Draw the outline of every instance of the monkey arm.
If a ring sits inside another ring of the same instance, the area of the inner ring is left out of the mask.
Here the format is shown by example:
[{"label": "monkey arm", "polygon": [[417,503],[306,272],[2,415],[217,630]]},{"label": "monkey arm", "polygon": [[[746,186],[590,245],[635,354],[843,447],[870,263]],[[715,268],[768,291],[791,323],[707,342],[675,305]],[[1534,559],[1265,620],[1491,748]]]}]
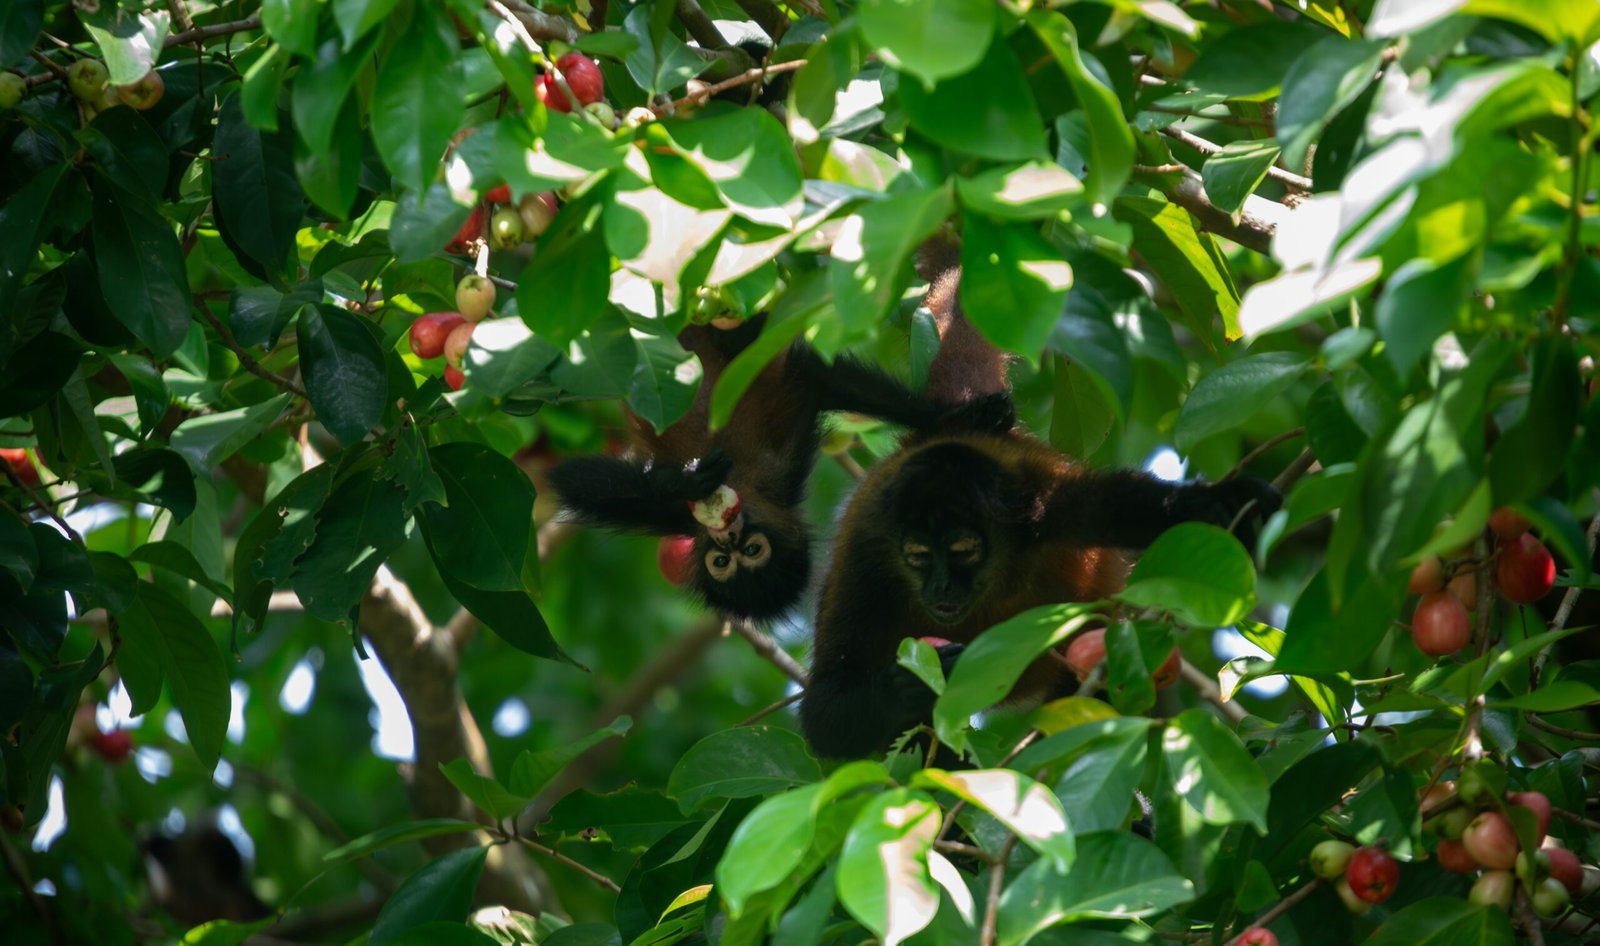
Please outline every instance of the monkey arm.
[{"label": "monkey arm", "polygon": [[881,754],[901,732],[928,720],[935,694],[908,671],[894,663],[884,667],[851,666],[842,662],[813,665],[799,714],[803,734],[816,754],[831,758],[861,758]]},{"label": "monkey arm", "polygon": [[805,370],[813,376],[818,398],[818,409],[822,411],[849,411],[864,414],[918,430],[933,429],[945,415],[948,408],[915,393],[904,383],[884,372],[852,357],[841,355],[829,366],[812,349],[797,347],[792,355],[804,360]]},{"label": "monkey arm", "polygon": [[549,480],[565,508],[578,522],[658,535],[692,534],[700,530],[687,504],[710,494],[725,479],[729,461],[719,452],[707,456],[691,471],[664,464],[648,465],[605,456],[578,457],[562,462],[550,471]]},{"label": "monkey arm", "polygon": [[1076,475],[1061,479],[1049,493],[1042,528],[1044,537],[1074,545],[1137,549],[1147,547],[1165,530],[1182,522],[1199,521],[1227,528],[1242,508],[1253,500],[1256,504],[1248,520],[1238,531],[1246,546],[1253,544],[1254,524],[1281,507],[1282,497],[1269,483],[1253,477],[1242,477],[1219,484],[1166,482],[1141,471],[1123,469],[1081,471]]}]

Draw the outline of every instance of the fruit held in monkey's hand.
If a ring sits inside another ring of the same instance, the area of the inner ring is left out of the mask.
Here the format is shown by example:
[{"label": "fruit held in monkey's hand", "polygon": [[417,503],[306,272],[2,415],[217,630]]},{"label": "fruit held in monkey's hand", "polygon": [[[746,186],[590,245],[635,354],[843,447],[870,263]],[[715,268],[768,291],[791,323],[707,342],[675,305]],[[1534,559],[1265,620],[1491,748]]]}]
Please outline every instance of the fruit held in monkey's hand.
[{"label": "fruit held in monkey's hand", "polygon": [[1510,507],[1500,507],[1491,514],[1488,520],[1488,525],[1493,534],[1503,540],[1511,540],[1527,532],[1530,527],[1529,521]]},{"label": "fruit held in monkey's hand", "polygon": [[1512,792],[1507,794],[1506,798],[1508,805],[1526,808],[1534,813],[1536,820],[1536,843],[1542,842],[1548,832],[1552,811],[1552,806],[1547,796],[1536,790],[1526,792]]},{"label": "fruit held in monkey's hand", "polygon": [[37,486],[40,482],[40,476],[37,468],[29,456],[25,448],[0,448],[0,459],[8,465],[19,481],[28,486]]},{"label": "fruit held in monkey's hand", "polygon": [[694,538],[690,536],[664,536],[658,541],[657,560],[658,566],[662,574],[670,583],[680,586],[686,585],[692,577],[694,569],[693,555],[694,551]]},{"label": "fruit held in monkey's hand", "polygon": [[22,76],[8,72],[0,72],[0,112],[8,111],[19,105],[26,95],[27,87],[26,81]]},{"label": "fruit held in monkey's hand", "polygon": [[475,328],[475,323],[463,321],[452,328],[444,341],[443,353],[448,365],[459,369]]},{"label": "fruit held in monkey's hand", "polygon": [[133,739],[131,733],[123,729],[114,729],[109,732],[97,732],[89,736],[86,743],[91,750],[110,764],[122,764],[131,755],[133,748]]},{"label": "fruit held in monkey's hand", "polygon": [[490,221],[490,231],[494,245],[498,248],[506,249],[520,245],[524,237],[523,222],[519,212],[506,207],[495,212]]},{"label": "fruit held in monkey's hand", "polygon": [[412,351],[420,358],[434,358],[443,354],[446,340],[452,330],[463,323],[463,317],[457,312],[434,312],[419,316],[412,324],[409,331],[409,340]]},{"label": "fruit held in monkey's hand", "polygon": [[1410,577],[1407,590],[1409,594],[1425,594],[1441,590],[1444,585],[1444,574],[1442,558],[1435,554],[1430,554],[1415,566]]},{"label": "fruit held in monkey's hand", "polygon": [[1469,893],[1468,898],[1471,903],[1483,906],[1496,906],[1503,910],[1509,910],[1515,884],[1514,877],[1506,870],[1491,870],[1484,873],[1474,884]]},{"label": "fruit held in monkey's hand", "polygon": [[1093,629],[1077,635],[1068,646],[1065,656],[1067,664],[1076,674],[1080,682],[1086,679],[1093,669],[1101,664],[1106,658],[1105,629]]},{"label": "fruit held in monkey's hand", "polygon": [[552,192],[525,195],[518,204],[518,212],[523,222],[525,239],[532,239],[540,236],[547,230],[557,214],[556,198]]},{"label": "fruit held in monkey's hand", "polygon": [[[556,65],[579,104],[585,106],[600,100],[604,94],[604,82],[603,75],[597,63],[582,53],[572,52],[558,58]],[[571,111],[571,103],[556,81],[554,74],[546,72],[542,77],[536,89],[538,96],[549,109],[565,113]]]},{"label": "fruit held in monkey's hand", "polygon": [[1507,599],[1519,604],[1531,604],[1544,597],[1553,587],[1556,570],[1552,556],[1541,542],[1529,533],[1525,533],[1502,543],[1496,571],[1497,584]]},{"label": "fruit held in monkey's hand", "polygon": [[1341,840],[1331,839],[1317,844],[1309,853],[1309,864],[1314,874],[1321,878],[1331,880],[1343,876],[1348,868],[1350,860],[1355,851],[1354,846]]},{"label": "fruit held in monkey's hand", "polygon": [[1181,655],[1178,648],[1174,646],[1167,658],[1152,674],[1152,682],[1157,689],[1162,689],[1175,685],[1181,674]]},{"label": "fruit held in monkey's hand", "polygon": [[1437,591],[1425,595],[1418,604],[1412,620],[1412,634],[1418,649],[1426,654],[1438,656],[1454,653],[1462,649],[1470,639],[1471,628],[1469,614],[1457,597],[1447,592]]},{"label": "fruit held in monkey's hand", "polygon": [[1462,842],[1469,854],[1479,863],[1488,868],[1499,870],[1508,870],[1515,866],[1518,844],[1514,828],[1506,817],[1498,812],[1490,811],[1478,815],[1463,834]]},{"label": "fruit held in monkey's hand", "polygon": [[1557,917],[1566,911],[1570,904],[1571,900],[1568,890],[1563,884],[1553,878],[1545,878],[1532,892],[1532,904],[1534,911],[1542,917],[1549,918]]},{"label": "fruit held in monkey's hand", "polygon": [[1466,874],[1476,873],[1480,865],[1467,852],[1463,844],[1458,841],[1445,839],[1439,841],[1435,850],[1435,855],[1440,867],[1448,871]]},{"label": "fruit held in monkey's hand", "polygon": [[730,487],[724,484],[719,486],[705,499],[692,501],[690,505],[692,514],[697,521],[713,531],[727,530],[742,512],[742,503],[737,493]]},{"label": "fruit held in monkey's hand", "polygon": [[1355,896],[1370,903],[1382,903],[1394,893],[1399,877],[1398,866],[1393,857],[1383,850],[1369,847],[1361,847],[1352,854],[1346,870],[1345,878]]},{"label": "fruit held in monkey's hand", "polygon": [[67,67],[67,83],[72,95],[84,103],[92,104],[99,103],[108,86],[109,74],[105,65],[98,60],[90,59],[80,59]]},{"label": "fruit held in monkey's hand", "polygon": [[472,249],[472,245],[483,237],[486,217],[485,210],[481,204],[473,208],[466,219],[450,242],[445,247],[446,251],[452,253],[466,253]]},{"label": "fruit held in monkey's hand", "polygon": [[1341,878],[1335,882],[1335,890],[1348,911],[1356,915],[1362,915],[1371,910],[1373,904],[1358,897],[1355,893],[1346,879]]},{"label": "fruit held in monkey's hand", "polygon": [[952,642],[948,639],[932,635],[925,635],[917,638],[922,642],[936,648],[951,644]]},{"label": "fruit held in monkey's hand", "polygon": [[1279,940],[1270,930],[1263,928],[1255,928],[1247,931],[1238,937],[1236,941],[1240,946],[1278,946]]},{"label": "fruit held in monkey's hand", "polygon": [[456,287],[455,298],[460,316],[468,322],[478,322],[485,318],[490,312],[496,299],[496,289],[492,281],[483,275],[469,274],[461,279]]},{"label": "fruit held in monkey's hand", "polygon": [[443,374],[443,378],[447,386],[454,391],[459,391],[463,386],[465,382],[465,375],[458,367],[451,365],[447,365]]},{"label": "fruit held in monkey's hand", "polygon": [[163,97],[165,88],[164,80],[160,74],[152,69],[135,82],[117,87],[116,93],[121,102],[141,111],[154,107]]},{"label": "fruit held in monkey's hand", "polygon": [[505,205],[511,203],[511,192],[508,184],[500,184],[488,190],[484,196],[484,200],[492,204]]},{"label": "fruit held in monkey's hand", "polygon": [[1548,871],[1549,877],[1561,883],[1569,892],[1576,893],[1582,888],[1583,870],[1578,857],[1572,852],[1564,848],[1550,847],[1542,851],[1548,860]]}]

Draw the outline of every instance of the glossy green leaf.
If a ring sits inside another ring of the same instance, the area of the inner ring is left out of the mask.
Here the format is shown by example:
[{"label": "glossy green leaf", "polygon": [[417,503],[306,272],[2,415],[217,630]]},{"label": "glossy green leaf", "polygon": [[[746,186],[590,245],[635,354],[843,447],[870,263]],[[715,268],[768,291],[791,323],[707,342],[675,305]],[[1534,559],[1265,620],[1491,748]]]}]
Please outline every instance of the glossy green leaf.
[{"label": "glossy green leaf", "polygon": [[1007,884],[999,905],[997,942],[1005,946],[1025,943],[1047,927],[1079,918],[1103,917],[1124,918],[1147,916],[1193,899],[1194,886],[1174,869],[1167,857],[1153,843],[1124,832],[1104,832],[1081,837],[1073,869],[1063,877],[1047,859],[1040,859]]},{"label": "glossy green leaf", "polygon": [[1541,494],[1562,471],[1565,458],[1575,437],[1583,392],[1575,350],[1565,339],[1547,337],[1539,342],[1533,351],[1532,384],[1522,416],[1513,423],[1504,426],[1491,454],[1489,469],[1492,497],[1496,506],[1523,501]]},{"label": "glossy green leaf", "polygon": [[1046,157],[1045,141],[1035,102],[1019,61],[1006,43],[993,43],[975,68],[956,76],[946,77],[927,90],[918,82],[904,82],[899,88],[901,104],[913,127],[940,145],[965,154],[1000,161],[1021,161]]},{"label": "glossy green leaf", "polygon": [[82,8],[77,11],[79,18],[101,51],[112,85],[124,85],[136,81],[152,69],[164,46],[172,16],[167,9],[150,9],[138,10],[107,3]]},{"label": "glossy green leaf", "polygon": [[537,115],[504,119],[497,123],[492,148],[494,168],[511,186],[516,193],[533,192],[552,189],[583,179],[594,173],[619,168],[628,156],[630,142],[626,136],[613,136],[594,125],[563,113],[546,111],[542,125]]},{"label": "glossy green leaf", "polygon": [[294,147],[296,175],[306,195],[314,205],[333,217],[342,218],[348,213],[358,193],[364,153],[363,133],[359,122],[360,110],[355,98],[347,99],[332,126],[330,143],[325,150],[314,150],[300,137],[296,138]]},{"label": "glossy green leaf", "polygon": [[366,475],[354,475],[335,487],[317,515],[315,539],[296,562],[291,586],[308,612],[327,621],[342,622],[349,621],[381,564],[404,542],[407,522],[401,507],[405,491],[394,483]]},{"label": "glossy green leaf", "polygon": [[1019,223],[994,224],[976,215],[966,218],[962,248],[961,303],[969,319],[989,339],[1005,350],[1022,353],[1031,358],[1041,352],[1062,310],[1073,280],[1072,269],[1056,248],[1031,225]]},{"label": "glossy green leaf", "polygon": [[25,59],[43,27],[44,19],[44,0],[15,0],[0,11],[0,68],[13,66]]},{"label": "glossy green leaf", "polygon": [[1203,92],[1235,98],[1249,98],[1265,96],[1276,90],[1293,64],[1309,47],[1328,36],[1327,31],[1304,21],[1286,22],[1269,19],[1236,28],[1206,46],[1184,75],[1185,82],[1194,84]]},{"label": "glossy green leaf", "polygon": [[1171,611],[1187,623],[1209,627],[1227,626],[1245,616],[1254,605],[1256,577],[1249,555],[1237,539],[1218,526],[1190,521],[1166,530],[1141,557],[1130,576],[1128,585],[1117,597],[1135,605]]},{"label": "glossy green leaf", "polygon": [[[342,35],[347,49],[368,32],[388,19],[399,5],[399,0],[331,0],[332,13]],[[426,20],[425,8],[413,8],[413,29],[418,21]],[[403,37],[398,43],[404,43]]]},{"label": "glossy green leaf", "polygon": [[48,223],[47,211],[56,197],[58,189],[67,177],[67,167],[58,165],[40,172],[10,196],[0,210],[0,308],[10,311],[23,285],[23,281]]},{"label": "glossy green leaf", "polygon": [[289,260],[303,212],[304,197],[294,173],[292,140],[287,132],[265,133],[252,128],[242,110],[243,96],[231,94],[220,109],[213,149],[217,159],[212,170],[218,223],[231,244],[270,273],[282,274]]},{"label": "glossy green leaf", "polygon": [[1281,671],[1316,676],[1360,667],[1389,630],[1398,611],[1399,602],[1392,593],[1374,580],[1365,578],[1350,589],[1337,608],[1333,603],[1328,572],[1317,572],[1292,606],[1286,628],[1286,637],[1275,666]]},{"label": "glossy green leaf", "polygon": [[316,38],[320,12],[324,4],[319,0],[262,0],[261,9],[263,25],[268,34],[278,43],[298,56],[312,56],[316,50]]},{"label": "glossy green leaf", "polygon": [[862,34],[890,64],[930,86],[939,80],[964,73],[978,64],[988,47],[995,28],[995,8],[982,0],[866,0],[858,10]]},{"label": "glossy green leaf", "polygon": [[191,549],[174,541],[156,541],[140,546],[128,555],[128,561],[142,562],[164,569],[204,587],[231,606],[233,602],[233,591],[226,585],[207,574]]},{"label": "glossy green leaf", "polygon": [[1214,332],[1214,322],[1220,315],[1226,337],[1233,341],[1243,335],[1239,296],[1225,260],[1210,234],[1197,230],[1188,212],[1166,201],[1143,197],[1122,197],[1113,205],[1116,218],[1132,226],[1135,246],[1170,291],[1190,328],[1209,342]]},{"label": "glossy green leaf", "polygon": [[489,591],[521,591],[521,574],[533,520],[534,489],[526,474],[506,457],[483,445],[470,443],[451,443],[438,446],[429,451],[434,469],[442,480],[447,498],[444,505],[429,504],[423,509],[430,531],[429,546],[441,571],[464,583]]},{"label": "glossy green leaf", "polygon": [[1248,140],[1226,144],[1221,152],[1209,156],[1200,170],[1206,193],[1217,207],[1233,216],[1237,220],[1246,200],[1263,181],[1279,154],[1277,146],[1270,141]]},{"label": "glossy green leaf", "polygon": [[152,583],[139,583],[134,605],[119,615],[122,643],[120,658],[144,668],[159,668],[159,672],[143,672],[138,675],[140,693],[134,694],[135,682],[129,681],[129,691],[135,702],[135,712],[143,712],[153,705],[158,692],[150,692],[165,679],[173,704],[182,716],[187,739],[205,770],[209,772],[218,764],[231,709],[228,671],[216,642],[187,605]]},{"label": "glossy green leaf", "polygon": [[1130,175],[1135,156],[1135,146],[1131,130],[1116,95],[1085,62],[1080,50],[1076,27],[1062,14],[1052,10],[1033,10],[1026,15],[1028,23],[1065,74],[1087,122],[1090,138],[1086,194],[1094,203],[1108,205],[1117,196]]},{"label": "glossy green leaf", "polygon": [[258,437],[282,412],[293,395],[284,394],[248,407],[190,418],[179,425],[170,438],[171,447],[197,469],[210,469]]},{"label": "glossy green leaf", "polygon": [[1042,785],[1022,773],[1008,769],[996,769],[946,772],[936,769],[926,769],[913,779],[913,786],[944,790],[988,813],[1044,858],[1049,860],[1058,872],[1065,873],[1070,869],[1076,856],[1073,829],[1060,801]]},{"label": "glossy green leaf", "polygon": [[0,375],[0,417],[11,417],[25,414],[47,403],[73,375],[84,352],[78,342],[61,333],[47,331],[39,334],[24,345],[7,360]]},{"label": "glossy green leaf", "polygon": [[742,821],[729,843],[728,849],[717,865],[718,892],[727,900],[730,913],[738,916],[753,895],[777,886],[799,865],[813,834],[817,802],[824,790],[823,784],[811,784],[766,799]]},{"label": "glossy green leaf", "polygon": [[539,251],[518,279],[517,302],[522,319],[534,332],[558,345],[571,341],[603,314],[610,311],[608,300],[611,277],[610,251],[605,246],[604,234],[598,227],[574,225],[541,238]]},{"label": "glossy green leaf", "polygon": [[[393,44],[379,68],[371,110],[372,136],[385,165],[399,182],[410,190],[424,190],[460,121],[460,112],[453,106],[464,98],[459,46],[450,20],[427,5],[415,6],[412,22]],[[369,11],[382,3],[367,3]],[[336,18],[341,6],[335,5]]]},{"label": "glossy green leaf", "polygon": [[1430,353],[1436,340],[1453,326],[1469,298],[1476,269],[1469,254],[1441,264],[1422,258],[1407,261],[1388,279],[1374,313],[1374,323],[1385,342],[1384,353],[1399,373],[1405,374]]},{"label": "glossy green leaf", "polygon": [[1359,41],[1329,35],[1304,51],[1283,78],[1277,114],[1277,133],[1286,166],[1296,168],[1303,166],[1308,150],[1315,139],[1340,110],[1353,102],[1374,79],[1386,43],[1376,41]]},{"label": "glossy green leaf", "polygon": [[1265,833],[1270,794],[1267,779],[1260,766],[1236,736],[1212,713],[1202,708],[1185,711],[1170,722],[1163,738],[1163,751],[1173,788],[1208,824],[1248,823]]},{"label": "glossy green leaf", "polygon": [[497,823],[513,816],[529,803],[531,796],[513,793],[491,776],[484,775],[475,770],[470,760],[462,757],[439,765],[441,774],[476,807],[487,814]]},{"label": "glossy green leaf", "polygon": [[368,942],[372,946],[390,942],[411,929],[436,920],[459,922],[465,919],[472,906],[474,893],[489,851],[488,846],[475,846],[448,853],[431,861],[403,881],[387,901],[373,926]]},{"label": "glossy green leaf", "polygon": [[104,176],[123,190],[149,201],[158,200],[168,175],[169,152],[164,143],[141,112],[131,108],[110,108],[98,114],[78,136]]},{"label": "glossy green leaf", "polygon": [[913,190],[867,204],[846,220],[840,238],[833,244],[829,267],[830,284],[840,318],[847,327],[864,329],[878,322],[900,296],[907,280],[906,265],[921,241],[944,221],[954,205],[948,187],[925,191]]},{"label": "glossy green leaf", "polygon": [[1365,941],[1365,946],[1510,946],[1515,941],[1507,912],[1492,906],[1480,906],[1455,897],[1435,897],[1412,903],[1387,919],[1375,933]]},{"label": "glossy green leaf", "polygon": [[993,217],[1009,220],[1035,220],[1052,218],[1082,201],[1083,185],[1077,178],[1057,164],[1037,161],[990,169],[971,177],[957,177],[957,190],[965,206]]},{"label": "glossy green leaf", "polygon": [[776,793],[820,779],[820,770],[801,737],[792,730],[763,725],[722,731],[701,739],[680,758],[668,781],[667,794],[677,799],[685,812],[694,811],[704,800],[716,798],[746,798]]},{"label": "glossy green leaf", "polygon": [[534,797],[545,791],[566,766],[589,749],[611,738],[625,736],[632,727],[632,719],[625,715],[617,718],[605,727],[560,747],[537,752],[525,751],[519,754],[513,763],[509,785],[514,792],[527,797]]},{"label": "glossy green leaf", "polygon": [[360,442],[382,416],[385,406],[386,386],[384,356],[373,337],[357,316],[331,305],[303,306],[297,321],[297,343],[305,388],[320,422],[345,446]]},{"label": "glossy green leaf", "polygon": [[803,208],[801,200],[802,171],[784,129],[766,109],[742,109],[714,117],[685,122],[663,123],[676,147],[708,176],[729,208],[750,222],[785,228],[793,227]]},{"label": "glossy green leaf", "polygon": [[1202,377],[1186,399],[1179,414],[1174,434],[1175,444],[1180,451],[1188,452],[1207,437],[1238,427],[1289,388],[1308,368],[1306,357],[1293,352],[1270,352],[1244,357]]},{"label": "glossy green leaf", "polygon": [[173,353],[187,336],[191,319],[191,302],[183,252],[171,225],[145,200],[105,184],[95,189],[92,229],[98,275],[102,287],[115,287],[104,299],[118,321],[149,347],[153,355],[161,359]]},{"label": "glossy green leaf", "polygon": [[335,127],[341,123],[346,99],[360,73],[369,67],[380,33],[371,33],[358,44],[348,49],[343,48],[337,36],[325,36],[317,43],[314,54],[308,54],[310,61],[303,65],[292,87],[291,106],[297,135],[311,154],[324,156],[334,147]]},{"label": "glossy green leaf", "polygon": [[940,810],[926,794],[904,788],[892,790],[872,800],[854,820],[840,857],[836,885],[840,901],[857,920],[879,937],[884,946],[894,946],[927,926],[939,906],[939,890],[929,873],[928,856],[940,826]]}]

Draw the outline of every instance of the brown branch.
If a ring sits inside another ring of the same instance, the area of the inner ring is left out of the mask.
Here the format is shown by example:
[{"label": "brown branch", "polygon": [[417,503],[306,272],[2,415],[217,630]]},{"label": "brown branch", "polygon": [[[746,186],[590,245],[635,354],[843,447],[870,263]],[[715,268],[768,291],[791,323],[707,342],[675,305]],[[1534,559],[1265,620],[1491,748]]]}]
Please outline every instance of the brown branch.
[{"label": "brown branch", "polygon": [[241,20],[198,27],[167,36],[164,46],[169,48],[175,46],[202,42],[208,39],[258,29],[262,24],[261,17],[259,13]]},{"label": "brown branch", "polygon": [[518,836],[516,840],[536,853],[556,861],[575,870],[614,893],[621,893],[621,887],[610,878],[597,872],[553,848],[535,842],[527,838]]},{"label": "brown branch", "polygon": [[994,946],[997,938],[997,916],[1003,887],[1006,865],[1019,839],[1017,835],[1012,834],[1007,839],[1001,850],[992,862],[984,916],[980,938],[981,946]]},{"label": "brown branch", "polygon": [[865,476],[867,471],[847,452],[840,452],[833,455],[835,461],[854,479],[860,482]]},{"label": "brown branch", "polygon": [[1270,255],[1271,241],[1279,224],[1285,219],[1289,210],[1282,205],[1253,195],[1247,197],[1239,221],[1235,222],[1230,214],[1214,205],[1205,191],[1203,183],[1198,173],[1186,169],[1181,180],[1162,190],[1168,200],[1193,214],[1204,229],[1264,255]]},{"label": "brown branch", "polygon": [[[1161,129],[1161,133],[1186,145],[1205,156],[1209,157],[1224,152],[1222,147],[1189,132],[1174,126],[1168,126]],[[1294,189],[1310,192],[1314,186],[1311,179],[1273,165],[1268,168],[1266,173],[1268,177]]]},{"label": "brown branch", "polygon": [[[1583,589],[1575,584],[1567,589],[1548,628],[1555,632],[1564,629]],[[1541,678],[1543,669],[1553,644],[1543,647],[1534,660],[1530,674],[1530,689],[1537,688]],[[1600,538],[1600,513],[1597,513],[1590,522],[1586,535],[1590,561],[1593,561],[1597,543]],[[1599,491],[1596,498],[1600,498]]]},{"label": "brown branch", "polygon": [[1244,936],[1251,931],[1268,925],[1311,895],[1324,881],[1320,878],[1315,878],[1283,899],[1271,909],[1254,920],[1250,925],[1229,941],[1229,946],[1238,946]]},{"label": "brown branch", "polygon": [[1184,680],[1191,684],[1201,697],[1216,706],[1235,724],[1243,723],[1248,714],[1237,702],[1224,698],[1218,685],[1207,675],[1185,659],[1180,657],[1180,672]]},{"label": "brown branch", "polygon": [[712,20],[699,5],[697,0],[677,0],[676,5],[677,18],[685,27],[690,36],[703,48],[718,50],[727,48],[728,44]]},{"label": "brown branch", "polygon": [[1530,898],[1525,885],[1519,881],[1516,885],[1515,895],[1518,918],[1529,941],[1531,946],[1545,946],[1541,924],[1531,908]]},{"label": "brown branch", "polygon": [[1587,732],[1559,726],[1545,721],[1532,713],[1526,713],[1525,718],[1534,727],[1572,740],[1592,742],[1600,742],[1600,733]]},{"label": "brown branch", "polygon": [[19,477],[8,463],[0,463],[0,472],[17,488],[24,492],[38,508],[44,510],[63,532],[80,546],[85,544],[83,537],[65,521],[57,511],[53,502],[47,502],[33,486]]},{"label": "brown branch", "polygon": [[1593,820],[1576,813],[1559,808],[1552,808],[1552,814],[1562,819],[1590,830],[1600,830],[1600,821]]},{"label": "brown branch", "polygon": [[488,0],[485,7],[503,18],[509,17],[521,26],[535,40],[558,40],[571,44],[577,42],[584,34],[576,25],[567,19],[542,12],[523,0]]},{"label": "brown branch", "polygon": [[681,98],[665,104],[651,107],[657,115],[671,112],[685,105],[704,100],[722,92],[760,79],[766,76],[796,71],[806,65],[807,60],[796,60],[788,62],[753,68],[731,78],[695,90]]},{"label": "brown branch", "polygon": [[182,33],[194,30],[195,26],[193,19],[189,12],[184,0],[166,0],[166,5],[172,16],[173,22]]},{"label": "brown branch", "polygon": [[808,678],[804,669],[767,634],[752,627],[741,621],[728,621],[722,625],[722,635],[727,637],[730,631],[736,633],[747,641],[759,656],[771,663],[784,673],[803,687],[807,685]]},{"label": "brown branch", "polygon": [[1181,173],[1186,170],[1190,170],[1187,165],[1180,163],[1168,163],[1166,164],[1154,165],[1136,164],[1132,166],[1132,171],[1136,173],[1149,174],[1164,174]]},{"label": "brown branch", "polygon": [[1306,435],[1306,428],[1302,426],[1294,428],[1274,436],[1246,453],[1218,482],[1225,482],[1230,480],[1241,473],[1245,467],[1266,453],[1285,442]]},{"label": "brown branch", "polygon": [[304,388],[292,380],[269,370],[263,366],[239,343],[225,324],[213,314],[203,300],[197,300],[197,307],[208,321],[217,331],[225,346],[239,358],[241,366],[247,371],[273,384],[280,389],[309,401],[309,397]]},{"label": "brown branch", "polygon": [[735,0],[736,4],[771,38],[774,48],[790,26],[790,21],[787,15],[770,0]]},{"label": "brown branch", "polygon": [[775,712],[800,701],[804,695],[804,690],[783,699],[770,704],[736,724],[739,727],[751,725],[758,721]]}]

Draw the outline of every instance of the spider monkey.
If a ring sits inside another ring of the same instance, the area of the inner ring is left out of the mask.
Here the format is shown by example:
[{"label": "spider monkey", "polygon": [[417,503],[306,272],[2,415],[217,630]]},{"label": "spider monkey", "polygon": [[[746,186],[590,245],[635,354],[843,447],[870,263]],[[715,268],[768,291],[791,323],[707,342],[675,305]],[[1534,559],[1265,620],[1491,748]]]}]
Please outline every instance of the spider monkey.
[{"label": "spider monkey", "polygon": [[[811,565],[810,529],[802,511],[806,482],[820,450],[820,414],[835,410],[855,411],[914,428],[931,426],[940,419],[940,409],[885,373],[844,355],[828,365],[807,343],[797,341],[764,368],[744,394],[726,426],[713,434],[708,425],[711,392],[728,363],[758,335],[764,316],[728,330],[693,324],[678,335],[681,346],[699,357],[704,374],[692,406],[684,417],[660,433],[629,410],[627,419],[636,459],[590,456],[565,461],[550,470],[550,481],[570,518],[588,524],[653,535],[694,537],[688,585],[714,610],[733,620],[770,621],[796,604],[807,586]],[[691,502],[706,500],[725,483],[737,496],[743,510],[724,529],[702,525],[691,510]]]},{"label": "spider monkey", "polygon": [[[990,402],[990,409],[952,415],[963,422],[910,434],[897,452],[871,468],[846,506],[820,597],[809,685],[799,708],[802,732],[818,755],[855,759],[884,751],[898,734],[928,719],[936,696],[920,680],[895,662],[902,637],[937,636],[950,642],[936,648],[947,674],[966,644],[988,628],[1032,607],[1057,602],[1098,600],[1122,588],[1130,564],[1120,550],[1144,548],[1169,526],[1192,519],[1226,526],[1250,499],[1264,518],[1282,503],[1270,484],[1248,477],[1217,484],[1169,483],[1133,469],[1089,469],[1014,426],[1014,411],[993,408],[996,397],[1009,403],[1005,356],[972,329],[958,303],[959,269],[952,266],[933,280],[926,301],[940,328],[941,348],[930,367],[929,396],[941,400]],[[1077,688],[1072,676],[1046,654],[1025,670],[1006,702],[1067,695]]]}]

